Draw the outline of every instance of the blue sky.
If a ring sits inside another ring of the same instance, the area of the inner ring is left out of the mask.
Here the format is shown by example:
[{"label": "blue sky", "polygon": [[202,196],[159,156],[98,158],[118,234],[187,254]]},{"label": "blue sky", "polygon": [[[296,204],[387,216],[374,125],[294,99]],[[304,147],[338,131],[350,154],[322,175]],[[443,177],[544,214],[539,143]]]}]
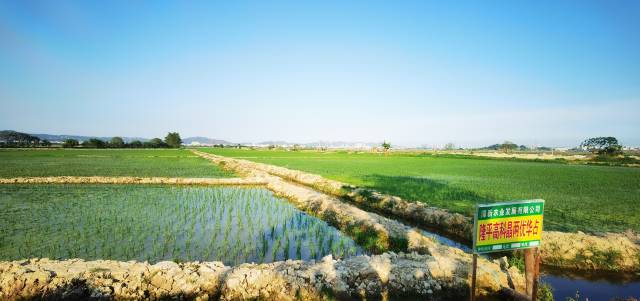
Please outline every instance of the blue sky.
[{"label": "blue sky", "polygon": [[528,145],[574,146],[588,136],[616,135],[623,143],[640,146],[640,1],[474,1],[470,2],[414,1],[41,1],[0,1],[0,128],[39,133],[160,137],[168,131],[179,131],[183,137],[200,135],[240,142],[275,140],[306,142],[321,140],[378,141],[385,139],[400,145],[440,145],[451,141],[462,146],[476,146],[509,140]]}]

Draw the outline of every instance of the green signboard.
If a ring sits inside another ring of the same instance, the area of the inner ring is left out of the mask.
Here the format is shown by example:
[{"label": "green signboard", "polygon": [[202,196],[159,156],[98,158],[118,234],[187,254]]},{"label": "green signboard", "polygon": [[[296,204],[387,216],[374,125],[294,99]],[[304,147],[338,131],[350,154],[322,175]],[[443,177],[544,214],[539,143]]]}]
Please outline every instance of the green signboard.
[{"label": "green signboard", "polygon": [[526,201],[519,201],[478,205],[475,213],[474,220],[473,252],[477,253],[483,253],[503,251],[535,247],[540,246],[543,223],[544,200],[528,200]]}]

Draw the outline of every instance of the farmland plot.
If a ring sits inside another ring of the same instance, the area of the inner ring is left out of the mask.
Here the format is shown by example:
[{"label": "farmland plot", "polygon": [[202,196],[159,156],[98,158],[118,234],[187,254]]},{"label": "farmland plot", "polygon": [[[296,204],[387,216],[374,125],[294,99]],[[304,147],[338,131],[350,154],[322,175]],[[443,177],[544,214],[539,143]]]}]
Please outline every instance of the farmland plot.
[{"label": "farmland plot", "polygon": [[281,166],[321,175],[328,178],[398,196],[408,200],[418,201],[470,216],[475,204],[522,199],[544,199],[548,202],[545,211],[545,229],[571,232],[578,230],[588,232],[620,232],[630,229],[640,232],[640,168],[575,165],[543,162],[528,162],[490,159],[441,157],[414,153],[385,155],[366,153],[300,151],[263,151],[212,148],[202,150],[216,154]]},{"label": "farmland plot", "polygon": [[222,170],[216,165],[194,155],[188,151],[180,149],[53,149],[46,150],[32,149],[19,150],[13,149],[0,149],[0,177],[4,178],[34,176],[115,176],[160,177],[230,177],[232,174]]},{"label": "farmland plot", "polygon": [[220,261],[232,265],[247,262],[270,262],[289,259],[318,259],[329,254],[341,258],[362,253],[362,249],[350,239],[322,221],[297,210],[287,202],[260,188],[103,185],[0,185],[0,260],[14,260],[39,257],[58,259],[80,258],[89,260],[96,259],[134,260],[156,262],[165,260],[184,261]]}]

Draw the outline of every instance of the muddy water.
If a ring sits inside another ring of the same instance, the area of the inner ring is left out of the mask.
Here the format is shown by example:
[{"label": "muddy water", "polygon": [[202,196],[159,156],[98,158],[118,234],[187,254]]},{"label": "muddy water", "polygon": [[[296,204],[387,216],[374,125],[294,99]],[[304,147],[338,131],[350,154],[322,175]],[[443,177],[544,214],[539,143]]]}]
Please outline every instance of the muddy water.
[{"label": "muddy water", "polygon": [[[568,272],[553,267],[541,266],[541,282],[550,285],[553,289],[553,293],[555,301],[563,301],[569,297],[579,300],[588,300],[595,301],[604,300],[608,301],[617,298],[626,298],[633,297],[640,300],[640,275],[620,273],[597,273],[581,271],[574,271]],[[461,243],[438,234],[424,230],[420,230],[424,235],[435,239],[443,244],[461,249],[466,252],[470,253],[471,249],[468,245]]]},{"label": "muddy water", "polygon": [[569,272],[560,270],[556,268],[546,267],[542,266],[542,272],[541,281],[547,283],[553,287],[553,293],[555,300],[564,300],[568,297],[576,298],[576,294],[579,294],[580,300],[610,300],[614,298],[626,298],[633,297],[637,299],[640,298],[640,275],[621,273],[605,273]]}]

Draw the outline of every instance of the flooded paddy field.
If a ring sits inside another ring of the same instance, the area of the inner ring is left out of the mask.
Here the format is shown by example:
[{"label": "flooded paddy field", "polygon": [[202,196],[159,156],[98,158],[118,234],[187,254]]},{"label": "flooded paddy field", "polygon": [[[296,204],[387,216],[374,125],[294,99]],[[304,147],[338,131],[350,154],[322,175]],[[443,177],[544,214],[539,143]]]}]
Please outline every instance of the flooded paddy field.
[{"label": "flooded paddy field", "polygon": [[2,185],[0,189],[0,260],[8,261],[35,257],[57,259],[81,258],[88,260],[99,259],[130,260],[156,262],[163,261],[222,261],[229,266],[247,262],[263,263],[289,259],[318,259],[329,254],[339,258],[362,254],[363,250],[351,239],[323,221],[308,215],[263,188],[106,185]]}]

